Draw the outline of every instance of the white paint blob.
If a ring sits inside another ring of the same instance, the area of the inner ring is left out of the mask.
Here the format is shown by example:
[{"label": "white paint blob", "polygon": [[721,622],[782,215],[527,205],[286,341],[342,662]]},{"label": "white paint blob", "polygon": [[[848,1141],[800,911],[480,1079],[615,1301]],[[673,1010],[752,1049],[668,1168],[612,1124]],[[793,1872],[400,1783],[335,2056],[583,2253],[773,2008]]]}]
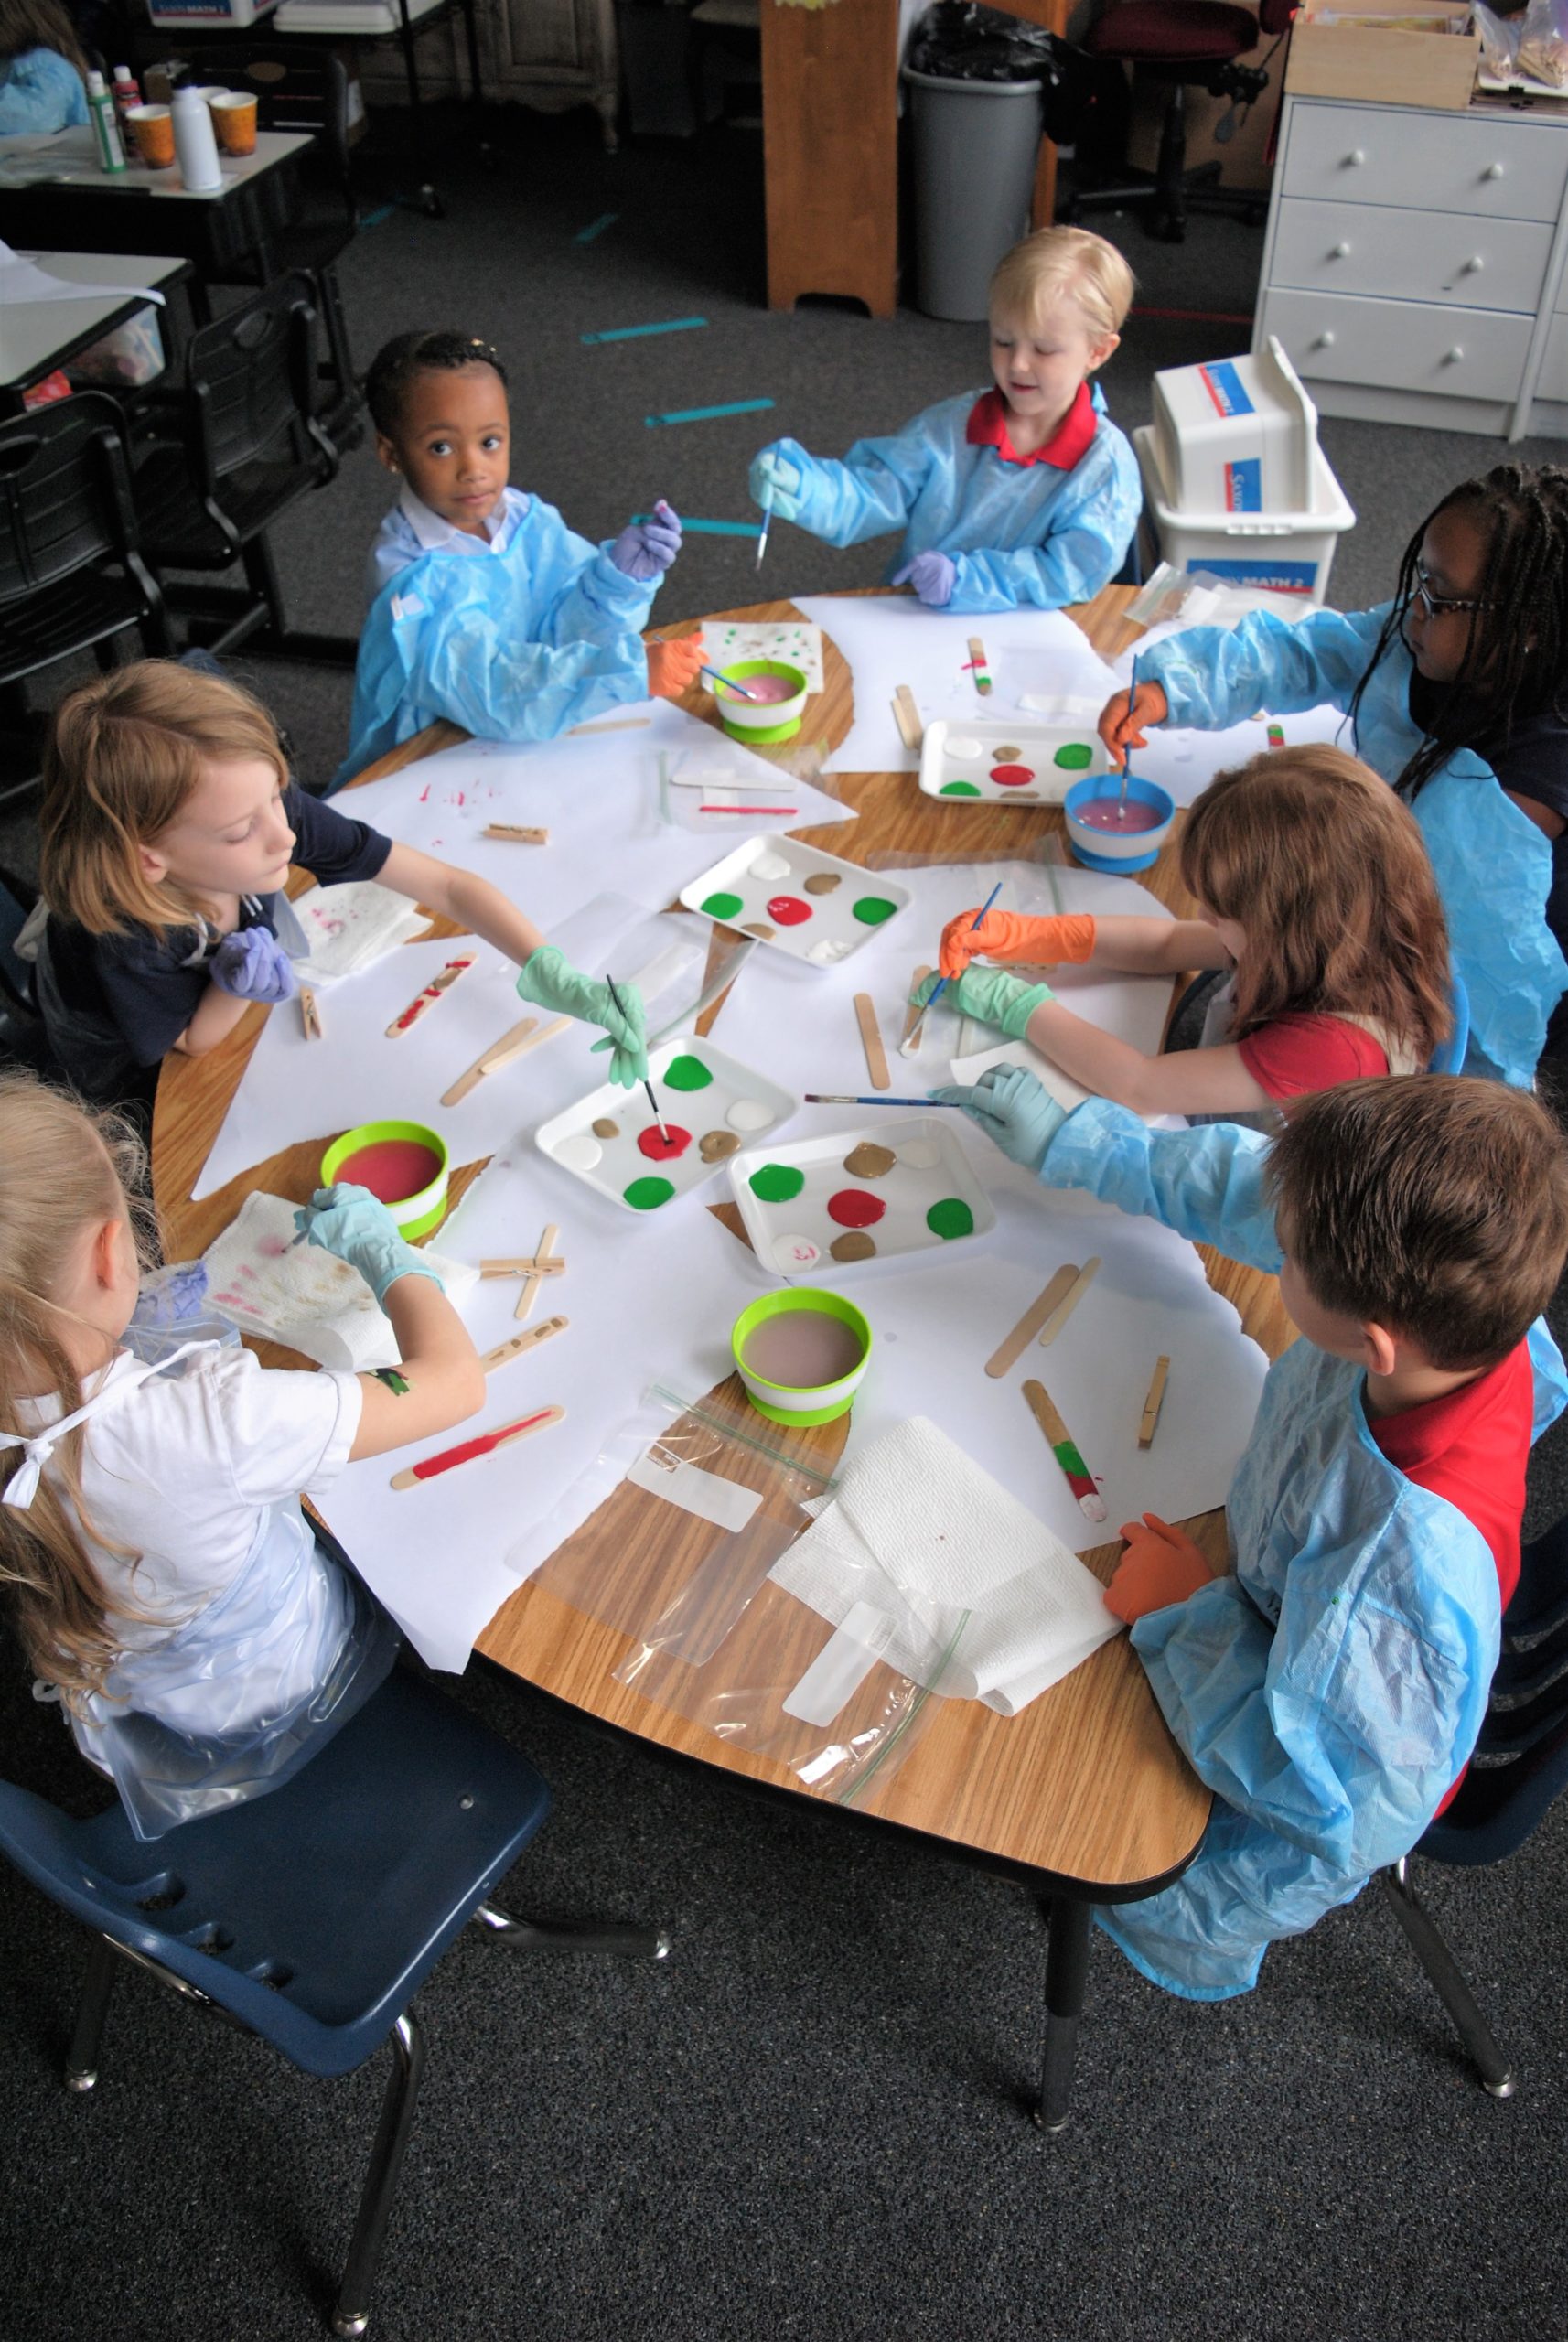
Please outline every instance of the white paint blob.
[{"label": "white paint blob", "polygon": [[968,736],[950,736],[945,741],[946,753],[955,759],[969,760],[979,757],[983,753],[981,742]]},{"label": "white paint blob", "polygon": [[785,856],[767,851],[758,856],[749,866],[748,875],[757,880],[772,883],[790,876],[792,865]]},{"label": "white paint blob", "polygon": [[770,1125],[776,1118],[774,1110],[764,1102],[755,1099],[740,1098],[727,1110],[726,1120],[735,1129],[746,1132],[761,1131]]},{"label": "white paint blob", "polygon": [[940,1159],[940,1151],[934,1141],[916,1139],[899,1146],[897,1151],[897,1161],[904,1167],[914,1170],[928,1170],[935,1167]]},{"label": "white paint blob", "polygon": [[774,1263],[784,1273],[813,1268],[822,1259],[821,1250],[815,1242],[804,1234],[787,1234],[774,1241],[773,1249]]},{"label": "white paint blob", "polygon": [[576,1171],[587,1171],[597,1166],[602,1159],[603,1148],[599,1142],[587,1132],[568,1134],[557,1143],[553,1151],[557,1161],[565,1167]]},{"label": "white paint blob", "polygon": [[843,959],[854,947],[850,940],[833,938],[825,938],[811,947],[806,955],[811,962],[821,964],[832,964]]}]

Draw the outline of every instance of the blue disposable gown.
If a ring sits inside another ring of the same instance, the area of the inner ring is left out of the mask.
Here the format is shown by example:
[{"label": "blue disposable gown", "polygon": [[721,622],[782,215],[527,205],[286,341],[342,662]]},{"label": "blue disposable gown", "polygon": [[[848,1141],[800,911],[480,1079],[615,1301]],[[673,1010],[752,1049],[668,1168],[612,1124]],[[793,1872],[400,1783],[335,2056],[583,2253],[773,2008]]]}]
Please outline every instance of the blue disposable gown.
[{"label": "blue disposable gown", "polygon": [[47,48],[35,48],[11,58],[0,71],[0,135],[46,135],[87,124],[89,119],[85,90],[80,75],[67,59]]},{"label": "blue disposable gown", "polygon": [[[1137,1621],[1132,1638],[1173,1735],[1218,1800],[1198,1856],[1176,1885],[1144,1902],[1098,1907],[1096,1918],[1147,1978],[1189,2000],[1225,1999],[1252,1987],[1269,1941],[1303,1931],[1414,1845],[1469,1756],[1481,1724],[1499,1643],[1498,1570],[1484,1537],[1453,1504],[1410,1481],[1374,1445],[1362,1408],[1363,1371],[1299,1338],[1272,1368],[1226,1504],[1233,1573]],[[1262,1175],[1270,1142],[1231,1125],[1159,1134],[1109,1101],[1092,1101],[1069,1117],[1047,1150],[1040,1177],[1050,1186],[1081,1187],[1264,1270],[1281,1262]],[[1557,1348],[1540,1323],[1530,1333],[1539,1432],[1560,1412],[1568,1390]]]},{"label": "blue disposable gown", "polygon": [[[1425,785],[1413,801],[1447,916],[1453,956],[1468,994],[1472,1038],[1466,1070],[1500,1076],[1520,1087],[1531,1084],[1552,1009],[1568,983],[1568,964],[1545,919],[1553,868],[1552,845],[1535,823],[1507,796],[1483,757],[1460,748]],[[1347,710],[1391,605],[1350,615],[1322,608],[1295,625],[1254,613],[1231,629],[1198,628],[1139,653],[1140,679],[1158,681],[1167,696],[1172,725],[1219,730],[1267,710],[1276,714],[1330,704]],[[1409,714],[1412,654],[1396,640],[1369,680],[1358,719],[1354,751],[1386,779],[1394,782],[1424,737]]]},{"label": "blue disposable gown", "polygon": [[371,606],[359,646],[349,754],[332,786],[339,787],[370,762],[442,717],[479,737],[514,742],[553,739],[570,725],[648,694],[647,660],[640,638],[659,581],[636,583],[609,562],[607,545],[596,547],[569,530],[554,509],[535,498],[503,554],[475,559],[433,551],[398,572]]},{"label": "blue disposable gown", "polygon": [[979,393],[971,392],[940,403],[891,436],[859,440],[842,461],[814,457],[790,438],[777,442],[778,452],[801,472],[799,525],[834,546],[849,546],[902,529],[902,544],[884,574],[888,580],[920,553],[936,549],[954,558],[957,575],[949,609],[956,614],[1059,606],[1090,598],[1114,577],[1124,561],[1142,507],[1138,463],[1125,436],[1109,419],[1097,387],[1091,392],[1100,426],[1079,463],[1066,472],[1046,463],[1010,465],[994,448],[968,444],[965,430]]}]

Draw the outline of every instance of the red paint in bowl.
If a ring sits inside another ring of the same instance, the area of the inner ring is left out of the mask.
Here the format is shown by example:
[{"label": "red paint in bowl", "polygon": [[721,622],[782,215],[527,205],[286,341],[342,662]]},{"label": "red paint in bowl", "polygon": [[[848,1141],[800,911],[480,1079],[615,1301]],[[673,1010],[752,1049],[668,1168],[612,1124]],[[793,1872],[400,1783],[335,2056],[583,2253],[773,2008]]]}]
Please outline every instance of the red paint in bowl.
[{"label": "red paint in bowl", "polygon": [[336,1177],[344,1183],[360,1185],[387,1205],[402,1202],[424,1191],[441,1173],[441,1158],[431,1147],[412,1140],[392,1139],[373,1142],[351,1155],[338,1166]]}]

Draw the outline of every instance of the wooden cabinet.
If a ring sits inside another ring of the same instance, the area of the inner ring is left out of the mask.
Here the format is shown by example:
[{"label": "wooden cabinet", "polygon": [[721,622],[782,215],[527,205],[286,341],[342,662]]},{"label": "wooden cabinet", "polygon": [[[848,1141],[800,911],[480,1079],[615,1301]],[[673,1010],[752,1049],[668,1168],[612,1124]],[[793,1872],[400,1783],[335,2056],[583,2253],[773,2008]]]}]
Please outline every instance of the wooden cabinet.
[{"label": "wooden cabinet", "polygon": [[[613,146],[619,92],[618,52],[613,0],[477,0],[478,34],[484,95],[494,102],[515,101],[551,113],[589,102],[598,111],[607,144]],[[456,12],[448,26],[422,38],[419,54],[422,89],[432,97],[465,93],[467,86],[462,19]],[[367,97],[403,103],[405,88],[402,59],[395,42],[360,45],[358,60]]]}]

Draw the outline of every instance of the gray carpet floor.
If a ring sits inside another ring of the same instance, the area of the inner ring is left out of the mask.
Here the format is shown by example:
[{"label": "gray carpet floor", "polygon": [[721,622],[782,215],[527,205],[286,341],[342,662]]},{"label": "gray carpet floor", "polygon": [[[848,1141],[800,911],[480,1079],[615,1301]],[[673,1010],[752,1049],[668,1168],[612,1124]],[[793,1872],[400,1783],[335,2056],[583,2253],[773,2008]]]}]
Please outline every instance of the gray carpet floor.
[{"label": "gray carpet floor", "polygon": [[[1215,2009],[1174,2003],[1095,1944],[1073,2128],[1046,2143],[1018,2111],[1037,2058],[1045,1939],[1024,1890],[879,1838],[843,1817],[786,1813],[604,1737],[479,1665],[456,1695],[532,1756],[556,1790],[556,1811],[502,1896],[526,1912],[658,1918],[675,1939],[663,1967],[516,1960],[465,1939],[424,1990],[432,2060],[377,2300],[374,2331],[404,2342],[524,2333],[541,2342],[915,2342],[1106,2334],[1126,2342],[1428,2342],[1433,2335],[1539,2342],[1568,2326],[1568,2162],[1567,1817],[1554,1813],[1516,1859],[1490,1872],[1426,1872],[1431,1902],[1523,2072],[1515,2100],[1485,2097],[1375,1890],[1269,1958],[1256,1994]],[[764,310],[757,147],[735,135],[603,156],[586,124],[518,118],[501,140],[496,174],[451,166],[445,222],[395,210],[360,235],[341,273],[360,356],[398,328],[449,321],[495,338],[512,365],[515,476],[597,537],[662,493],[688,515],[744,520],[748,456],[780,430],[829,452],[984,375],[983,329],[812,306],[789,318]],[[95,2094],[68,2097],[58,2072],[85,1946],[80,1933],[8,1872],[0,1882],[1,2317],[32,2342],[99,2335],[289,2342],[319,2333],[379,2100],[381,2062],[338,2084],[315,2084],[133,1976],[121,1984]],[[1398,549],[1438,493],[1501,455],[1496,441],[1326,422],[1322,439],[1360,519],[1337,558],[1331,599],[1353,607],[1387,593]],[[389,489],[368,451],[279,531],[280,561],[299,623],[353,627],[361,556]],[[693,536],[659,605],[664,618],[876,577],[877,549],[837,555],[779,526],[759,589],[747,545]],[[1262,247],[1259,231],[1213,219],[1175,250],[1116,222],[1152,307],[1247,313]],[[0,1671],[3,1773],[78,1810],[99,1794],[7,1649]],[[1121,422],[1146,419],[1154,369],[1246,347],[1246,327],[1134,317],[1105,384]],[[344,749],[348,678],[272,665],[255,673],[317,784]],[[646,414],[765,395],[772,414],[653,433]],[[586,349],[584,331],[698,313],[704,331]],[[1537,1473],[1536,1519],[1563,1512],[1556,1445]],[[616,224],[586,246],[575,234],[607,210]],[[11,824],[0,854],[26,853],[27,824]]]}]

